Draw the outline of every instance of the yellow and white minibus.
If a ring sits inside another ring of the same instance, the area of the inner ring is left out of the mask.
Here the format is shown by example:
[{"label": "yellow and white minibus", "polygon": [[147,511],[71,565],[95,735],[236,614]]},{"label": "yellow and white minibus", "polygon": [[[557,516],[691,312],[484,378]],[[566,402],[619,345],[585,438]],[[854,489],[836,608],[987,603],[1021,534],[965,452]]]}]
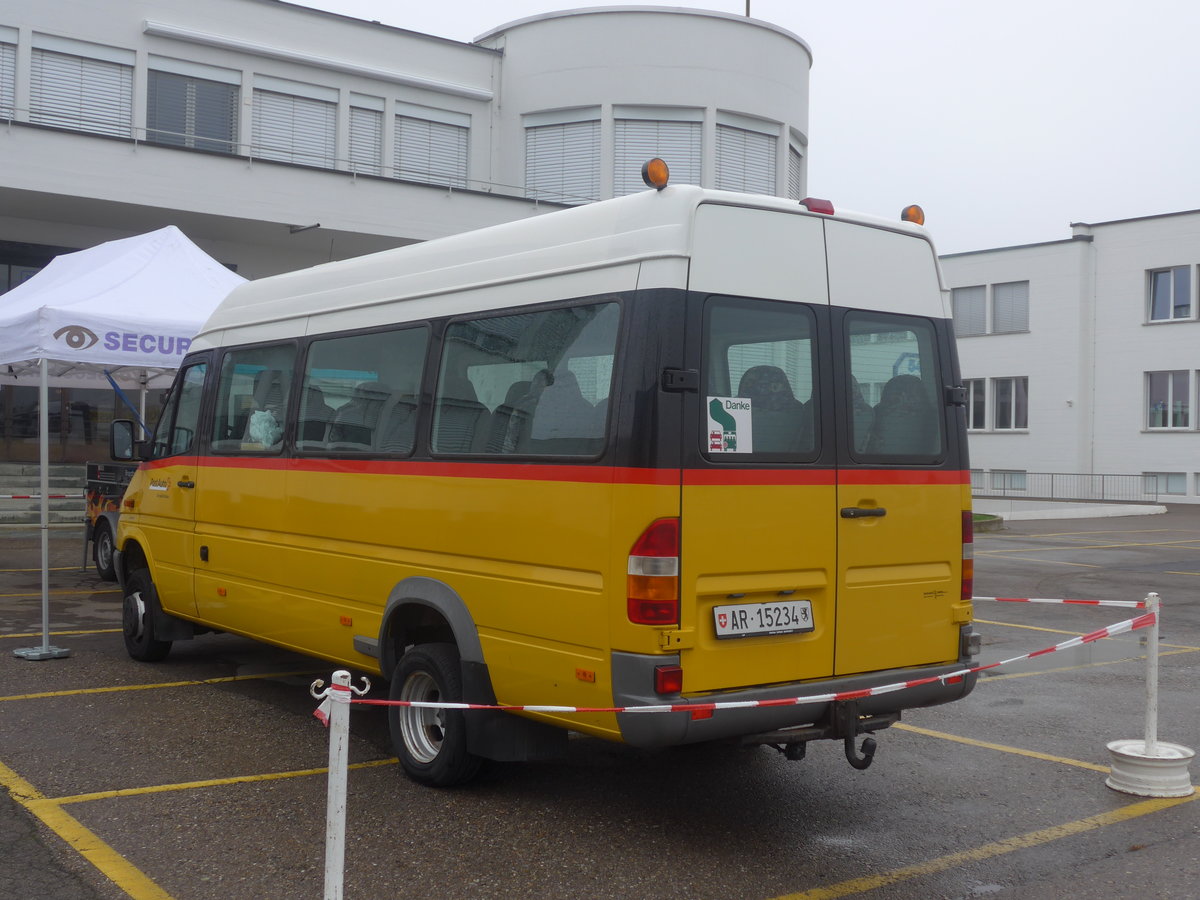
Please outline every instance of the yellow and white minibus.
[{"label": "yellow and white minibus", "polygon": [[[130,422],[114,426],[114,456],[142,461],[123,499],[115,563],[124,590],[124,640],[135,660],[162,660],[173,643],[209,631],[236,633],[389,679],[391,699],[601,708],[670,703],[684,708],[670,713],[468,711],[389,706],[396,752],[410,777],[433,786],[465,782],[485,759],[539,759],[565,753],[568,730],[648,748],[722,740],[770,744],[798,759],[811,739],[841,739],[853,765],[869,765],[873,739],[855,749],[856,736],[888,727],[907,709],[953,701],[971,692],[975,676],[953,676],[979,648],[971,623],[971,516],[963,399],[947,297],[929,235],[918,225],[835,211],[832,205],[677,185],[248,283],[235,289],[195,338],[151,440],[136,443]],[[855,698],[716,710],[688,705],[848,694]],[[924,679],[908,689],[870,694],[869,688]]]}]

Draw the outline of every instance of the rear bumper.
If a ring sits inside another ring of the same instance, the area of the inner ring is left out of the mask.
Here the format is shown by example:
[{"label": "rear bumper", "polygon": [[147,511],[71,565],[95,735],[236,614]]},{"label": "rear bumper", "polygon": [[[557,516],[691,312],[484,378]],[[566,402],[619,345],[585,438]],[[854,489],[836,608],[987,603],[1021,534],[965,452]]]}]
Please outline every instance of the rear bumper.
[{"label": "rear bumper", "polygon": [[[774,700],[855,691],[962,671],[966,663],[889,670],[812,682],[797,682],[709,694],[698,697],[666,698],[645,690],[645,686],[652,685],[654,666],[678,663],[678,657],[641,655],[613,652],[614,704],[618,706],[631,706]],[[716,710],[709,717],[696,719],[687,711],[664,713],[621,713],[617,715],[623,741],[636,747],[654,748],[741,737],[828,720],[832,701],[821,701],[790,706]],[[860,715],[872,716],[952,702],[970,694],[978,677],[974,673],[948,683],[938,682],[856,699]]]}]

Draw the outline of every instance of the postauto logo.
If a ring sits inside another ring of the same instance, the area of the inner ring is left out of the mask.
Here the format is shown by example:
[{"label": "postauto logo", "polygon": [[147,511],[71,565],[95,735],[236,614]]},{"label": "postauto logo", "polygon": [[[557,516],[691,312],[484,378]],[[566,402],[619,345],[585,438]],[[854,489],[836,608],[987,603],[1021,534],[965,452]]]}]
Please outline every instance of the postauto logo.
[{"label": "postauto logo", "polygon": [[[168,335],[140,334],[133,332],[110,331],[103,334],[104,348],[109,350],[160,356],[174,355],[183,355],[191,345],[191,338]],[[97,344],[101,339],[93,330],[81,325],[66,325],[54,332],[53,337],[66,345],[69,349],[79,351],[88,349]]]}]

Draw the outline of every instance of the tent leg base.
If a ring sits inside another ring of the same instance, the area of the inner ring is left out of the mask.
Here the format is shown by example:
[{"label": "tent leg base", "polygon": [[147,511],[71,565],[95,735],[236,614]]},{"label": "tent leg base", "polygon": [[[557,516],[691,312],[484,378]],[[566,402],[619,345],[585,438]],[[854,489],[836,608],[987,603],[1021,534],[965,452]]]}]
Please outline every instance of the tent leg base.
[{"label": "tent leg base", "polygon": [[14,656],[20,658],[37,661],[41,660],[65,658],[69,657],[72,653],[69,649],[46,646],[38,647],[17,649],[12,652]]}]

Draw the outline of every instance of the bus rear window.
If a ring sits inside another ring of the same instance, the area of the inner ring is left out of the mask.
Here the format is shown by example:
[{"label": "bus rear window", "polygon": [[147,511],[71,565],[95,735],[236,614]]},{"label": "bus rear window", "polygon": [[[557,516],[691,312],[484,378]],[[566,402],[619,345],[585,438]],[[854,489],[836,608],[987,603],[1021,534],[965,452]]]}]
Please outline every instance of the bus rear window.
[{"label": "bus rear window", "polygon": [[815,392],[816,351],[813,339],[814,325],[813,312],[799,304],[714,297],[707,305],[705,321],[704,402],[706,407],[704,447],[710,458],[726,461],[744,460],[799,462],[815,459],[817,445],[816,424],[818,420]]}]

